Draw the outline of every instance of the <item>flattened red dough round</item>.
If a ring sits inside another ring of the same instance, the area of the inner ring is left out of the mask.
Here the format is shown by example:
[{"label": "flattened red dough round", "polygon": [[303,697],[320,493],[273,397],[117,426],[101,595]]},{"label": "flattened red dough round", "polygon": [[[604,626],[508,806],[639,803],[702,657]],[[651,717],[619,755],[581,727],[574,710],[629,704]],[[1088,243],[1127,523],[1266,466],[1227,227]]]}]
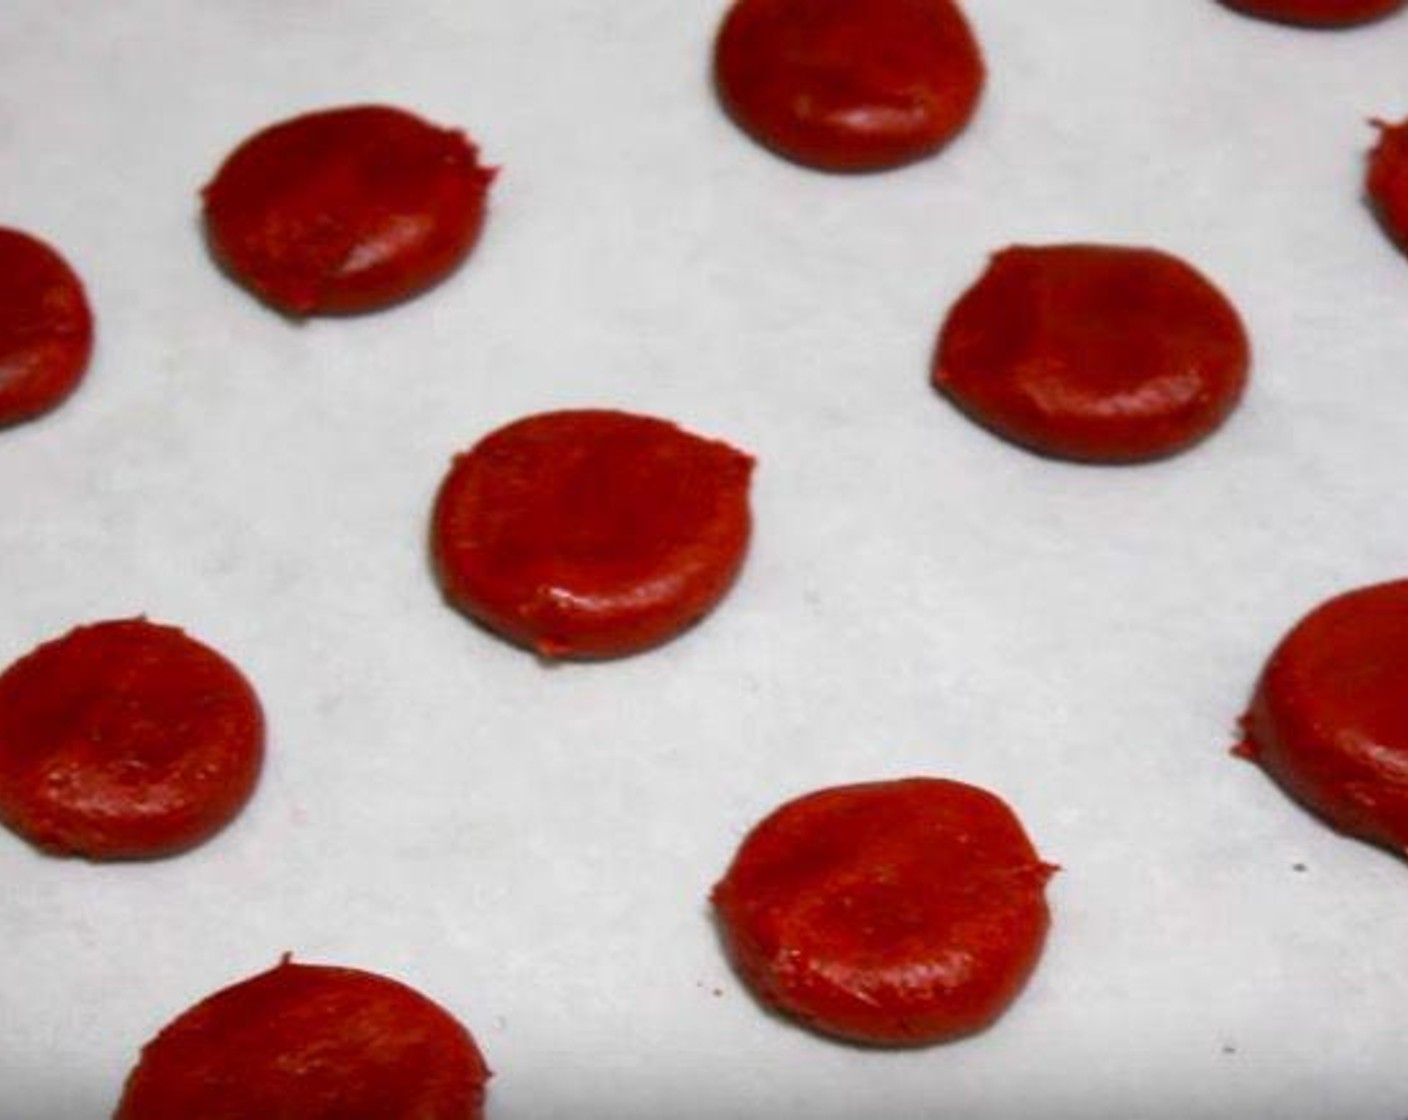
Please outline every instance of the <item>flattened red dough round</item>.
[{"label": "flattened red dough round", "polygon": [[0,426],[33,418],[57,406],[78,386],[88,366],[93,344],[93,320],[81,281],[63,259],[47,244],[21,231],[0,227]]},{"label": "flattened red dough round", "polygon": [[973,1033],[991,1024],[1017,995],[1038,959],[1050,919],[1043,891],[1054,868],[1041,862],[1013,812],[996,796],[972,786],[940,779],[917,778],[832,788],[804,796],[777,809],[750,833],[712,896],[728,948],[739,971],[763,1001],[821,1031],[863,1043],[894,1045],[934,1043]]},{"label": "flattened red dough round", "polygon": [[1236,310],[1210,282],[1181,259],[1154,249],[1082,244],[1010,247],[995,254],[983,276],[955,303],[942,329],[933,369],[934,385],[977,421],[1007,439],[1052,457],[1106,463],[1134,462],[1172,455],[1205,437],[1223,422],[1243,394],[1250,362],[1249,341]]},{"label": "flattened red dough round", "polygon": [[470,1034],[445,1010],[407,986],[378,975],[345,968],[285,963],[216,993],[179,1016],[143,1048],[141,1060],[129,1076],[115,1120],[480,1120],[489,1072]]},{"label": "flattened red dough round", "polygon": [[42,645],[0,674],[0,821],[45,851],[102,860],[146,858],[173,854],[207,839],[237,814],[252,794],[262,763],[264,724],[258,698],[242,674],[224,657],[174,628],[139,619],[96,622]]},{"label": "flattened red dough round", "polygon": [[432,547],[442,586],[451,602],[488,627],[548,658],[598,658],[630,654],[669,639],[708,612],[732,584],[744,558],[750,531],[748,489],[754,460],[724,443],[695,436],[666,421],[610,410],[577,410],[534,415],[497,430],[456,459],[439,492],[433,516]]},{"label": "flattened red dough round", "polygon": [[272,126],[247,139],[229,156],[204,192],[206,227],[214,255],[232,275],[270,305],[292,316],[366,312],[420,293],[450,274],[474,247],[484,221],[488,188],[496,172],[479,166],[476,146],[460,131],[439,128],[402,110],[381,106],[360,106],[309,113]]},{"label": "flattened red dough round", "polygon": [[897,166],[931,154],[962,130],[976,107],[984,81],[984,68],[978,45],[959,7],[950,0],[738,0],[726,16],[715,45],[715,80],[722,102],[735,121],[758,141],[798,163],[835,171],[871,171]]},{"label": "flattened red dough round", "polygon": [[1366,187],[1370,201],[1383,226],[1400,248],[1408,252],[1408,119],[1396,125],[1375,122],[1380,131],[1379,141],[1369,159]]},{"label": "flattened red dough round", "polygon": [[1253,16],[1274,21],[1312,27],[1332,28],[1349,26],[1379,19],[1403,7],[1406,0],[1221,0],[1226,6]]},{"label": "flattened red dough round", "polygon": [[1408,855],[1408,579],[1362,588],[1330,599],[1301,620],[1281,642],[1265,666],[1250,709],[1243,719],[1245,738],[1237,752],[1258,762],[1286,791],[1341,831]]}]

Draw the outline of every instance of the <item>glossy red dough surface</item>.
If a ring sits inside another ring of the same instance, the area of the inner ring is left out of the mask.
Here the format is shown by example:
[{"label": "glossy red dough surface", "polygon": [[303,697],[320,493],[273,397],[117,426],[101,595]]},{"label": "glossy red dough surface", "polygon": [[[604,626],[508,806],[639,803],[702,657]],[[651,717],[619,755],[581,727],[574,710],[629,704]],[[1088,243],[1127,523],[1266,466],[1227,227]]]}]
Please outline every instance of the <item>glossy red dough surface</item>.
[{"label": "glossy red dough surface", "polygon": [[146,858],[172,854],[207,839],[237,814],[252,794],[262,762],[264,723],[257,697],[241,673],[222,656],[174,628],[134,619],[94,623],[40,646],[0,674],[0,821],[45,851],[102,860]]},{"label": "glossy red dough surface", "polygon": [[93,320],[81,281],[67,264],[48,244],[20,231],[0,227],[0,427],[30,419],[57,406],[78,386],[88,366],[93,344]]},{"label": "glossy red dough surface", "polygon": [[736,968],[765,1002],[820,1031],[869,1044],[906,1045],[939,1042],[972,1033],[992,1023],[1019,992],[1038,959],[1049,921],[1043,889],[1054,868],[1041,862],[1015,816],[1000,799],[980,789],[952,781],[920,778],[826,789],[780,807],[749,834],[712,898]]},{"label": "glossy red dough surface", "polygon": [[1268,661],[1243,724],[1246,735],[1237,752],[1258,762],[1286,791],[1342,831],[1408,855],[1408,580],[1357,589],[1327,601],[1301,620],[1282,641]]},{"label": "glossy red dough surface", "polygon": [[375,974],[343,968],[285,963],[215,994],[180,1015],[144,1047],[139,1063],[129,1076],[115,1120],[480,1120],[489,1072],[471,1036],[450,1014],[411,988]]},{"label": "glossy red dough surface", "polygon": [[455,269],[475,245],[484,220],[493,171],[479,166],[476,147],[459,131],[439,128],[397,108],[359,106],[309,113],[266,128],[243,142],[226,160],[204,192],[206,229],[215,258],[237,279],[273,307],[293,316],[366,312],[390,305],[428,289]]},{"label": "glossy red dough surface", "polygon": [[758,141],[794,161],[831,171],[870,171],[902,165],[938,150],[962,129],[974,112],[984,81],[984,68],[978,45],[960,9],[950,0],[738,0],[725,18],[715,45],[715,81],[721,100],[735,121]]},{"label": "glossy red dough surface", "polygon": [[1377,123],[1381,136],[1369,160],[1366,188],[1371,204],[1385,229],[1402,250],[1408,251],[1408,119],[1396,125]]},{"label": "glossy red dough surface", "polygon": [[1263,19],[1312,27],[1344,27],[1376,20],[1402,8],[1406,0],[1221,0],[1228,7]]},{"label": "glossy red dough surface", "polygon": [[942,329],[933,369],[933,384],[973,418],[1006,439],[1052,457],[1119,464],[1166,456],[1192,445],[1219,426],[1242,398],[1250,362],[1250,344],[1236,310],[1210,282],[1182,260],[1154,249],[1077,244],[1011,247],[995,254],[983,276],[953,306]]},{"label": "glossy red dough surface", "polygon": [[721,442],[699,438],[659,419],[606,410],[582,410],[537,414],[499,429],[456,459],[439,492],[433,516],[432,549],[442,585],[450,601],[488,627],[548,658],[595,658],[629,654],[667,640],[709,611],[732,583],[743,561],[750,532],[748,489],[754,460]]}]

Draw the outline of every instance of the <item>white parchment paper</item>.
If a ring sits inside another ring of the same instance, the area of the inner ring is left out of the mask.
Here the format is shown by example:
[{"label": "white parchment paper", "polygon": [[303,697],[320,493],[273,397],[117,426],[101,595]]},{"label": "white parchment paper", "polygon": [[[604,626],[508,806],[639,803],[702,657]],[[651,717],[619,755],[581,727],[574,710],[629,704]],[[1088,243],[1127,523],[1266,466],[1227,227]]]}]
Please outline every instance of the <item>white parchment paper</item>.
[{"label": "white parchment paper", "polygon": [[[967,0],[992,72],[978,118],[940,158],[888,175],[834,178],[782,163],[747,141],[718,112],[706,81],[717,0],[6,0],[0,3],[0,221],[49,237],[85,276],[100,322],[96,362],[78,396],[45,421],[0,433],[0,664],[83,621],[141,613],[183,626],[245,667],[271,724],[267,773],[250,809],[218,840],[178,860],[116,867],[53,860],[0,833],[0,1118],[74,1120],[108,1116],[142,1042],[191,1002],[274,963],[279,954],[382,971],[416,986],[464,1019],[494,1066],[494,1120],[911,1120],[1401,1120],[1408,1112],[1408,872],[1399,860],[1331,833],[1226,751],[1264,655],[1295,618],[1332,592],[1408,573],[1408,263],[1378,231],[1359,198],[1369,116],[1408,115],[1408,17],[1340,35],[1291,31],[1235,16],[1209,0]],[[723,962],[704,900],[746,828],[784,799],[823,785],[920,773],[950,776],[1000,792],[1062,872],[1050,889],[1055,924],[1039,973],[997,1029],[959,1044],[905,1053],[868,1052],[827,1042],[760,1011]],[[520,414],[577,404],[658,413],[757,454],[755,544],[740,585],[710,620],[667,648],[612,664],[546,668],[445,608],[426,569],[428,504],[452,453]],[[1187,256],[1243,309],[1257,352],[1249,398],[1224,431],[1188,455],[1153,466],[1106,470],[1041,461],[977,430],[927,388],[927,358],[944,309],[1006,243],[1079,239],[1153,244]],[[466,269],[430,295],[382,315],[293,326],[262,308],[209,265],[199,237],[197,191],[232,145],[258,127],[309,108],[386,100],[469,130],[501,172],[485,237]]]}]

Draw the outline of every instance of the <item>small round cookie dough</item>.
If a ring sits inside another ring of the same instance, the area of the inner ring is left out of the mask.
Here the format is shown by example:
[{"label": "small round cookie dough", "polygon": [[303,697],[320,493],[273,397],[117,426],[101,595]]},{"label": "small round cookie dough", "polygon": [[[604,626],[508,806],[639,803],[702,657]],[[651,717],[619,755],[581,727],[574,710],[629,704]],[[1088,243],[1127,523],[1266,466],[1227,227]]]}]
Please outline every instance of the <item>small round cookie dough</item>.
[{"label": "small round cookie dough", "polygon": [[1055,458],[1102,463],[1128,463],[1170,456],[1203,439],[1224,421],[1243,395],[1250,363],[1250,342],[1236,310],[1208,280],[1179,258],[1155,249],[1090,244],[1013,246],[994,254],[985,273],[953,306],[942,329],[932,371],[933,385],[977,422],[1010,441]]},{"label": "small round cookie dough", "polygon": [[57,406],[75,390],[87,370],[93,346],[93,318],[81,281],[61,256],[45,242],[19,230],[0,227],[0,427],[32,419]]},{"label": "small round cookie dough", "polygon": [[609,410],[573,410],[534,415],[497,430],[455,460],[440,489],[433,513],[431,550],[448,601],[489,628],[547,658],[605,658],[633,653],[671,638],[708,612],[730,587],[742,563],[750,533],[749,488],[753,458],[723,443],[695,436],[664,420]]},{"label": "small round cookie dough", "polygon": [[1278,645],[1264,669],[1243,724],[1245,736],[1236,752],[1258,763],[1288,793],[1340,831],[1408,855],[1408,579],[1358,589],[1328,600],[1302,619]]},{"label": "small round cookie dough", "polygon": [[139,859],[171,855],[205,841],[238,814],[254,791],[263,758],[264,722],[257,696],[240,671],[221,655],[175,629],[139,618],[91,623],[40,646],[0,674],[0,822],[50,854],[102,860]]},{"label": "small round cookie dough", "polygon": [[1226,6],[1245,14],[1272,21],[1314,28],[1343,28],[1380,19],[1402,8],[1406,0],[1221,0]]},{"label": "small round cookie dough", "polygon": [[979,47],[959,7],[950,0],[737,0],[724,20],[715,44],[715,83],[723,104],[736,123],[760,143],[795,162],[830,171],[874,171],[898,166],[934,153],[963,129],[975,110],[986,77]]},{"label": "small round cookie dough", "polygon": [[293,317],[371,312],[416,295],[447,277],[468,255],[481,233],[493,171],[480,166],[476,146],[460,131],[437,127],[401,109],[370,105],[316,111],[270,126],[241,143],[226,160],[203,193],[206,230],[214,256],[228,273],[273,308]]},{"label": "small round cookie dough", "polygon": [[216,993],[180,1015],[143,1048],[139,1064],[130,1073],[114,1120],[481,1120],[489,1072],[471,1035],[448,1012],[407,986],[372,973],[337,967],[294,964],[286,959],[275,968]]},{"label": "small round cookie dough", "polygon": [[945,1041],[981,1030],[998,1018],[1019,992],[1037,962],[1050,920],[1043,890],[1055,868],[1041,861],[1012,811],[992,793],[957,782],[927,777],[830,788],[784,804],[750,832],[712,897],[727,947],[738,970],[762,1001],[821,1032],[873,1045],[918,1045]]}]

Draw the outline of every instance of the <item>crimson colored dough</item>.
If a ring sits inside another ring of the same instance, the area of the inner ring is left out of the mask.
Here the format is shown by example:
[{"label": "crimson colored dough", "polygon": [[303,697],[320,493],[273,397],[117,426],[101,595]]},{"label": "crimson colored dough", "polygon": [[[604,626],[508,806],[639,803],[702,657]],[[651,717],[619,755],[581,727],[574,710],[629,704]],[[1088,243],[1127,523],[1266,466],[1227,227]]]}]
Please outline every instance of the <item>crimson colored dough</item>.
[{"label": "crimson colored dough", "polygon": [[1385,16],[1403,7],[1405,0],[1222,0],[1227,6],[1248,14],[1270,20],[1313,27],[1343,27],[1371,21]]},{"label": "crimson colored dough", "polygon": [[959,7],[950,0],[738,0],[726,16],[715,45],[715,80],[723,103],[736,122],[762,144],[797,162],[833,171],[871,171],[905,164],[938,150],[964,127],[976,107],[984,81],[984,67],[978,45]]},{"label": "crimson colored dough", "polygon": [[869,1044],[908,1045],[943,1041],[978,1031],[992,1023],[1016,996],[1037,962],[1050,920],[1043,890],[1054,868],[1040,861],[1015,815],[999,798],[979,788],[941,779],[917,778],[832,788],[804,796],[777,809],[749,834],[712,896],[727,946],[740,973],[765,1002],[822,1032]]},{"label": "crimson colored dough", "polygon": [[93,320],[81,282],[66,262],[47,244],[19,230],[0,228],[0,426],[34,418],[58,405],[77,387],[87,369],[93,344]]},{"label": "crimson colored dough", "polygon": [[262,763],[264,724],[257,696],[240,672],[219,654],[172,627],[132,619],[94,623],[40,646],[0,674],[0,821],[45,851],[102,860],[146,858],[172,854],[206,840],[237,814],[252,794]]},{"label": "crimson colored dough", "polygon": [[205,219],[211,248],[226,270],[269,304],[292,316],[365,312],[396,303],[434,285],[457,267],[474,246],[483,224],[493,171],[479,165],[476,148],[461,131],[440,128],[399,109],[381,106],[359,106],[308,113],[269,127],[246,140],[228,157],[204,192]]},{"label": "crimson colored dough", "polygon": [[1401,248],[1408,250],[1408,119],[1395,125],[1376,122],[1380,132],[1380,139],[1369,160],[1366,188],[1370,200],[1385,229]]},{"label": "crimson colored dough", "polygon": [[1267,663],[1244,722],[1245,737],[1237,752],[1259,763],[1287,792],[1341,831],[1408,855],[1408,579],[1354,590],[1327,601],[1301,620],[1281,642]]},{"label": "crimson colored dough", "polygon": [[1216,429],[1240,401],[1250,365],[1249,341],[1236,310],[1210,282],[1181,259],[1154,249],[1084,244],[1010,247],[995,254],[983,276],[956,302],[943,326],[933,368],[933,384],[973,418],[1006,439],[1053,457],[1095,462],[1124,463],[1163,457],[1184,449]]},{"label": "crimson colored dough", "polygon": [[114,1120],[480,1120],[489,1072],[471,1036],[448,1012],[407,986],[372,973],[337,967],[294,964],[286,960],[276,968],[222,990],[181,1014],[143,1048],[140,1062],[130,1074]]},{"label": "crimson colored dough", "polygon": [[726,444],[696,436],[660,419],[607,410],[578,410],[533,415],[500,429],[457,458],[441,487],[433,513],[432,546],[441,583],[450,601],[486,626],[548,658],[598,658],[630,654],[670,638],[709,611],[731,585],[743,561],[750,532],[748,489],[754,460]]}]

